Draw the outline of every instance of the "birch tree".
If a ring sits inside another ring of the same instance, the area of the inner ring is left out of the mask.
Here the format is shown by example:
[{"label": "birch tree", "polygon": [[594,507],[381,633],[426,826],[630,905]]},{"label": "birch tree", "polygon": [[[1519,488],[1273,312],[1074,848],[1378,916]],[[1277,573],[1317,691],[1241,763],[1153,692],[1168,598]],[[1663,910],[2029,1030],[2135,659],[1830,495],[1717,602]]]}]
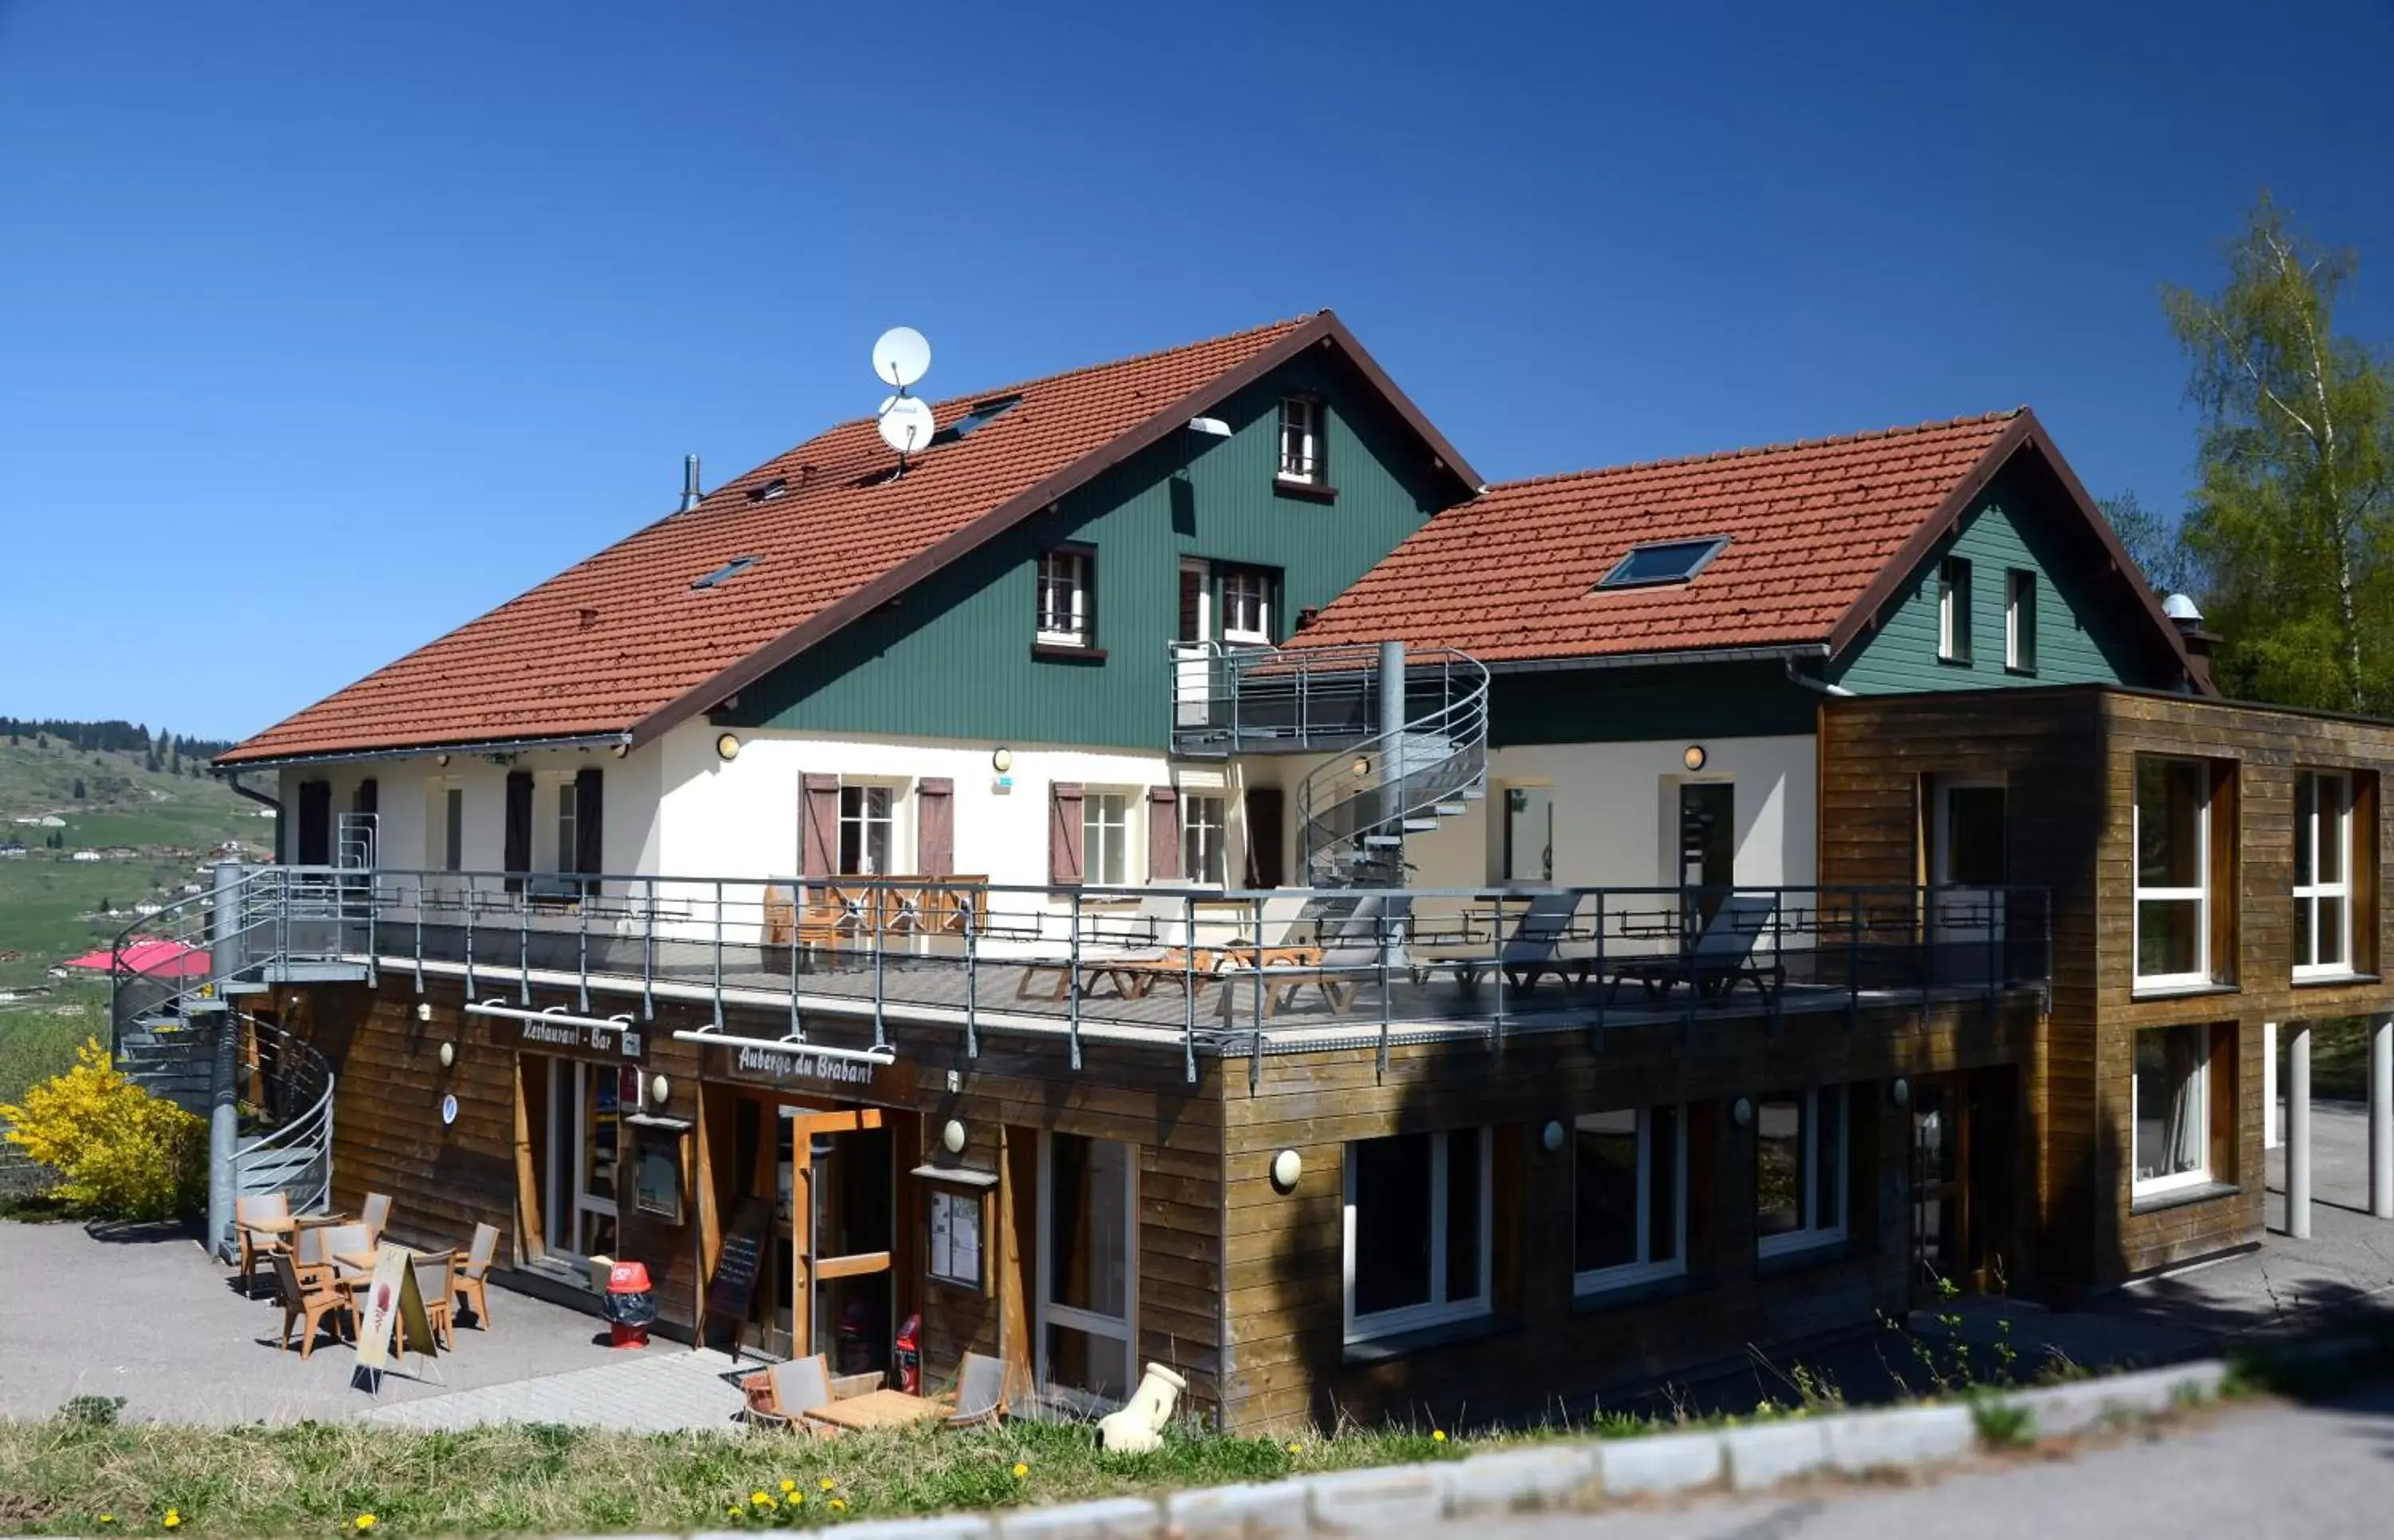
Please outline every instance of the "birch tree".
[{"label": "birch tree", "polygon": [[2322,250],[2296,234],[2265,193],[2226,251],[2227,283],[2216,296],[2165,288],[2164,309],[2191,366],[2189,396],[2202,413],[2200,482],[2183,525],[2188,550],[2212,580],[2207,619],[2222,638],[2216,672],[2230,694],[2329,709],[2367,712],[2394,706],[2394,652],[2385,638],[2394,609],[2394,558],[2386,546],[2394,515],[2394,378],[2383,355],[2334,329],[2335,302],[2357,265],[2352,252]]}]

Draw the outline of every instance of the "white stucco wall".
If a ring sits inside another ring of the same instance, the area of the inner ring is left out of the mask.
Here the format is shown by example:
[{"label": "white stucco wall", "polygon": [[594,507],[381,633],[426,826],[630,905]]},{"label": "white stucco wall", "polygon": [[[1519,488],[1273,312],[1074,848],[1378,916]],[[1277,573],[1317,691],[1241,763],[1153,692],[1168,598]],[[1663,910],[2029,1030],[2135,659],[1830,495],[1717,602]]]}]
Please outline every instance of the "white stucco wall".
[{"label": "white stucco wall", "polygon": [[1726,781],[1734,786],[1735,882],[1750,886],[1805,886],[1816,881],[1817,761],[1814,737],[1808,735],[1711,739],[1704,770],[1690,775],[1681,761],[1687,740],[1516,746],[1492,751],[1488,795],[1435,832],[1414,836],[1407,845],[1418,886],[1473,887],[1497,879],[1498,819],[1506,786],[1536,785],[1547,791],[1553,805],[1554,881],[1565,886],[1648,886],[1677,883],[1675,856],[1677,785],[1686,781]]}]

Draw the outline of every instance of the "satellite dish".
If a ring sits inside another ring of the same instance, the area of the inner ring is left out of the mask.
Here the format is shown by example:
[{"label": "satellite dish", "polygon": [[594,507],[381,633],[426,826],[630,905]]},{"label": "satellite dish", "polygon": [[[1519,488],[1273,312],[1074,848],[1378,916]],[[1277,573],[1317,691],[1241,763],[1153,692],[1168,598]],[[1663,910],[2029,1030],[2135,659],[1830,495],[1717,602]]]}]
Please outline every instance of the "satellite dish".
[{"label": "satellite dish", "polygon": [[928,446],[935,430],[935,419],[931,407],[919,398],[894,396],[884,401],[879,413],[878,432],[886,445],[901,454],[920,452]]},{"label": "satellite dish", "polygon": [[927,373],[930,360],[930,349],[927,340],[917,331],[908,326],[898,326],[886,331],[876,341],[873,349],[873,362],[877,376],[885,383],[902,390],[917,382]]}]

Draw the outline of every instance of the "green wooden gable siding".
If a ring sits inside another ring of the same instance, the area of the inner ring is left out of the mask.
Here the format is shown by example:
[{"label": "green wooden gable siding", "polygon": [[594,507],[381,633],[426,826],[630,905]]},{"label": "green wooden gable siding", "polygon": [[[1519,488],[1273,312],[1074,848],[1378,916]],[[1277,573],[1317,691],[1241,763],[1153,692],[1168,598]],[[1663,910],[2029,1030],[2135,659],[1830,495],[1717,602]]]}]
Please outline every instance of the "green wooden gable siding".
[{"label": "green wooden gable siding", "polygon": [[[1880,627],[1835,663],[1830,678],[1856,695],[2082,683],[2115,683],[2153,688],[2173,688],[2177,670],[2164,661],[2149,617],[2127,599],[2082,533],[2069,523],[2076,515],[2056,506],[2055,493],[2034,477],[2011,468],[1998,477],[1955,533],[1926,559],[1883,612]],[[1939,563],[1950,554],[1972,562],[1972,660],[1966,665],[1939,660]],[[2006,669],[2006,578],[2016,568],[2038,574],[2036,665],[2033,674]]]},{"label": "green wooden gable siding", "polygon": [[[809,731],[1165,749],[1169,742],[1172,677],[1167,649],[1178,627],[1178,567],[1184,556],[1277,569],[1282,575],[1272,626],[1284,638],[1299,610],[1323,605],[1355,581],[1455,494],[1450,476],[1433,469],[1429,454],[1341,361],[1310,350],[1213,411],[1234,430],[1229,440],[1180,430],[906,592],[893,606],[848,626],[741,693],[738,708],[714,714],[727,725]],[[1103,660],[1033,657],[1036,561],[1042,551],[1067,540],[1095,547],[1095,641]],[[1276,493],[1279,401],[1296,392],[1322,397],[1331,505]]]},{"label": "green wooden gable siding", "polygon": [[1812,733],[1820,695],[1788,681],[1782,664],[1743,662],[1498,673],[1492,678],[1490,732],[1493,746],[1681,739],[1696,742],[1717,738]]}]

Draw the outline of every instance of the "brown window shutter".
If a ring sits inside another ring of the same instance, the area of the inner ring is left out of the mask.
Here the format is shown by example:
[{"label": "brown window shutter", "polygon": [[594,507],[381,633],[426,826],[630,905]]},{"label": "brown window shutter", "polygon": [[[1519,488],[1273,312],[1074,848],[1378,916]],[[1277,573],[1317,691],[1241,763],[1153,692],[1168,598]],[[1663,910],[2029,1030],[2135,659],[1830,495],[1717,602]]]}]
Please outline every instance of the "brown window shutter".
[{"label": "brown window shutter", "polygon": [[954,875],[954,783],[951,778],[922,778],[916,783],[917,809],[917,851],[916,875],[931,878]]},{"label": "brown window shutter", "polygon": [[800,876],[811,879],[829,877],[835,874],[838,849],[839,779],[836,775],[809,773],[802,775],[800,849]]},{"label": "brown window shutter", "polygon": [[1148,878],[1152,883],[1171,883],[1182,880],[1177,789],[1167,786],[1151,787],[1148,794]]},{"label": "brown window shutter", "polygon": [[520,892],[523,888],[523,875],[532,869],[533,777],[529,770],[510,770],[506,777],[503,858],[506,891]]},{"label": "brown window shutter", "polygon": [[575,777],[575,870],[581,874],[596,874],[604,870],[603,843],[603,769],[594,766],[578,769]]},{"label": "brown window shutter", "polygon": [[1049,882],[1055,886],[1078,886],[1083,880],[1084,860],[1084,808],[1085,787],[1078,783],[1051,783],[1050,862]]},{"label": "brown window shutter", "polygon": [[330,865],[332,858],[332,788],[329,781],[313,780],[301,783],[298,791],[298,814],[296,844],[296,862],[305,866]]}]

